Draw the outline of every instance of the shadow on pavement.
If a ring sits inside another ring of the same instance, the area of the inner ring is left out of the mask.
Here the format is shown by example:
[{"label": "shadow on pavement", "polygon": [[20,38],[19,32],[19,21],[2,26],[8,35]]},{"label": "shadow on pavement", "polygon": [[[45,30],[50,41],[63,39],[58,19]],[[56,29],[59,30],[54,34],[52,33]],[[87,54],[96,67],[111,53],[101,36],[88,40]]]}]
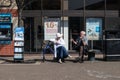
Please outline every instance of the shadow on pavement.
[{"label": "shadow on pavement", "polygon": [[39,59],[33,59],[25,60],[17,61],[6,59],[2,59],[4,58],[0,59],[0,64],[34,64],[39,61],[42,61]]},{"label": "shadow on pavement", "polygon": [[[22,60],[20,61],[14,61],[13,57],[0,57],[0,64],[33,64],[40,63],[43,62],[41,63],[48,62],[53,63],[57,63],[57,60],[54,60],[52,56],[48,55],[48,57],[47,55],[44,61],[43,60],[41,56],[39,58],[39,55],[32,55],[28,54],[30,55],[25,55],[24,58],[23,62]],[[78,59],[78,55],[76,54],[71,54],[72,56],[72,58],[66,58],[65,61],[66,63],[69,62],[75,63],[79,62]],[[95,61],[104,61],[103,56],[101,55],[96,55],[95,57]],[[84,61],[90,61],[88,59],[88,55],[87,57],[86,55]]]}]

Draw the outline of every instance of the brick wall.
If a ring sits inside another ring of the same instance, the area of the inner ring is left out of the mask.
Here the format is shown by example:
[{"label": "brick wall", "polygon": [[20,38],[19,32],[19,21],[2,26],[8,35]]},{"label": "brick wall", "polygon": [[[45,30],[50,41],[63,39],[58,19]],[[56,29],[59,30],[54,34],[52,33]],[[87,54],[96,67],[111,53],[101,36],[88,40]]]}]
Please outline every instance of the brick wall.
[{"label": "brick wall", "polygon": [[7,56],[5,57],[9,56],[13,56],[14,54],[14,41],[12,41],[11,44],[4,44],[0,45],[0,56]]},{"label": "brick wall", "polygon": [[[0,10],[1,13],[11,13],[12,15],[12,16],[13,30],[15,27],[17,27],[18,17],[17,8],[18,10],[17,5],[15,0],[12,0],[12,4],[11,5],[10,4],[10,0],[0,0],[0,4],[3,5],[10,5],[9,7],[1,7]],[[14,41],[12,41],[11,44],[3,44],[1,45],[0,43],[0,56],[13,56],[14,54]]]}]

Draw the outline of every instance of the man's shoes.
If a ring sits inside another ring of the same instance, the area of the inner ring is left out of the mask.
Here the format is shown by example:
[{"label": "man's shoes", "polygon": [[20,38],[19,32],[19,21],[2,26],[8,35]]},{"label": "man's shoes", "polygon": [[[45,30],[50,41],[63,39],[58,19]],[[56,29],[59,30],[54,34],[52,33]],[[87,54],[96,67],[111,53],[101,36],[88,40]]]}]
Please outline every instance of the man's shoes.
[{"label": "man's shoes", "polygon": [[65,63],[65,59],[63,58],[60,60]]},{"label": "man's shoes", "polygon": [[84,53],[85,56],[89,55],[87,54],[89,53]]},{"label": "man's shoes", "polygon": [[84,60],[79,60],[80,63],[84,63]]}]

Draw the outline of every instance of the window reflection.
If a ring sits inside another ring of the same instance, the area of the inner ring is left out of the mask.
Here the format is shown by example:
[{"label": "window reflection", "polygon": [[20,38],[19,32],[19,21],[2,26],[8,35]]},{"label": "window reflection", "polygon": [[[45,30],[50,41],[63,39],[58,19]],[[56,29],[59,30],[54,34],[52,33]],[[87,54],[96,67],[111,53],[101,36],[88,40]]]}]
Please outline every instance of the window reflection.
[{"label": "window reflection", "polygon": [[[35,1],[34,1],[30,4],[25,7],[26,10],[41,10],[41,5],[42,5],[42,9],[45,10],[60,10],[61,8],[61,0],[37,0]],[[26,4],[28,3],[27,1]],[[41,4],[41,3],[42,3],[43,4]]]},{"label": "window reflection", "polygon": [[106,0],[85,0],[86,11],[87,10],[104,10],[104,4],[105,6],[104,1]]},{"label": "window reflection", "polygon": [[84,4],[84,0],[68,0],[69,10],[83,10]]},{"label": "window reflection", "polygon": [[119,4],[120,6],[120,0],[106,0],[106,9],[109,10],[116,10],[120,9]]},{"label": "window reflection", "polygon": [[46,10],[60,10],[61,8],[61,0],[43,0],[43,9]]}]

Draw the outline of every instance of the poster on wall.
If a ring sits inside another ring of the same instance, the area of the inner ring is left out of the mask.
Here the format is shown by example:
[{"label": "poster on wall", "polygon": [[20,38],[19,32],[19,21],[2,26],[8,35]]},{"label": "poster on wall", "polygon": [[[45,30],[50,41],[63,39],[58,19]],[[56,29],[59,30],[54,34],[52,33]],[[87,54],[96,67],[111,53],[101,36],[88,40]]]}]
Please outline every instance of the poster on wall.
[{"label": "poster on wall", "polygon": [[44,40],[49,40],[55,38],[56,34],[58,31],[58,29],[60,25],[60,19],[58,18],[46,18],[48,19],[44,19]]},{"label": "poster on wall", "polygon": [[102,19],[100,18],[87,18],[86,21],[86,35],[89,41],[90,40],[98,40],[102,39]]}]

